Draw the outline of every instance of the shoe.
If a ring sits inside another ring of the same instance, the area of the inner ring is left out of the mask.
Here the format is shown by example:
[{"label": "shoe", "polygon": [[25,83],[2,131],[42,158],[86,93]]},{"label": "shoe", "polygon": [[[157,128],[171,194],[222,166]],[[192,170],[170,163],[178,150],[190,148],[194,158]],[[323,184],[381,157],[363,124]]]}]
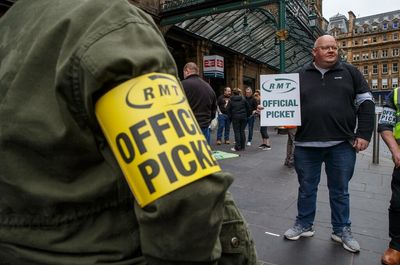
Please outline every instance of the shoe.
[{"label": "shoe", "polygon": [[221,140],[217,140],[216,143],[217,145],[221,145],[222,144]]},{"label": "shoe", "polygon": [[247,146],[251,146],[251,142],[247,142]]},{"label": "shoe", "polygon": [[271,146],[267,145],[266,145],[261,149],[265,151],[266,150],[271,150],[272,149]]},{"label": "shoe", "polygon": [[383,255],[381,259],[381,263],[385,265],[400,265],[400,251],[394,250],[396,249],[388,248]]},{"label": "shoe", "polygon": [[262,149],[267,146],[265,144],[261,144],[258,148]]},{"label": "shoe", "polygon": [[234,149],[236,148],[235,147],[231,147],[233,148],[230,148],[230,150],[235,152],[239,150]]},{"label": "shoe", "polygon": [[309,237],[313,236],[315,232],[312,227],[313,226],[306,228],[299,224],[295,224],[294,227],[293,227],[289,229],[284,233],[284,237],[289,240],[297,240],[301,237]]},{"label": "shoe", "polygon": [[344,227],[341,233],[335,234],[337,233],[332,233],[331,237],[332,239],[333,240],[339,243],[342,243],[343,248],[344,248],[349,251],[355,253],[360,251],[360,247],[358,242],[353,238],[350,227],[346,226],[348,227]]},{"label": "shoe", "polygon": [[231,141],[227,140],[226,139],[225,144],[229,144],[228,145],[231,143],[229,142]]}]

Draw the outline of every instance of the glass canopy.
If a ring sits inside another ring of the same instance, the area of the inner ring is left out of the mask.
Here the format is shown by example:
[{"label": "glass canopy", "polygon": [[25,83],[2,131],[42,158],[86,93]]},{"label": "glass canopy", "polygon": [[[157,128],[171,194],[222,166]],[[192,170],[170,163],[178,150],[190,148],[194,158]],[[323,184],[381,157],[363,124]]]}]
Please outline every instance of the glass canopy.
[{"label": "glass canopy", "polygon": [[[185,13],[180,15],[175,26],[207,40],[213,43],[249,57],[254,60],[259,62],[279,71],[281,67],[279,37],[276,33],[280,31],[279,24],[279,16],[278,1],[269,1],[276,3],[269,9],[262,7],[255,7],[245,8],[207,15],[197,16],[187,10]],[[287,37],[285,40],[285,60],[283,68],[287,72],[292,72],[312,59],[311,50],[314,42],[318,35],[315,29],[309,26],[309,16],[310,12],[304,1],[298,0],[285,0],[285,16],[284,20],[286,25],[284,30],[287,30]],[[177,1],[168,1],[170,8]],[[186,9],[190,3],[186,3]],[[193,17],[186,20],[185,17]]]}]

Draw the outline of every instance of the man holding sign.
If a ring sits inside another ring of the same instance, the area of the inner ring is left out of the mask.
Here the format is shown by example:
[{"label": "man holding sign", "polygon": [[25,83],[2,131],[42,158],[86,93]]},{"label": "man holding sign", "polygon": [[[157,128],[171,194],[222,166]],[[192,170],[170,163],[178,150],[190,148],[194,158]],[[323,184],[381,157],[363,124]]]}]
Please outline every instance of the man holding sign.
[{"label": "man holding sign", "polygon": [[[303,236],[308,237],[314,235],[313,225],[316,209],[316,199],[322,164],[324,163],[329,191],[331,211],[331,223],[333,228],[332,239],[342,244],[345,249],[351,252],[358,252],[360,247],[357,241],[352,237],[350,217],[348,184],[353,174],[356,157],[356,152],[364,150],[368,147],[374,126],[374,102],[367,83],[360,72],[353,66],[338,60],[338,47],[334,36],[324,35],[317,39],[312,50],[314,61],[304,66],[300,71],[301,126],[299,126],[295,137],[295,167],[300,185],[298,193],[298,213],[294,227],[286,231],[284,235],[287,239],[296,240]],[[279,101],[274,104],[289,104],[290,102]],[[280,115],[290,115],[289,111]]]}]

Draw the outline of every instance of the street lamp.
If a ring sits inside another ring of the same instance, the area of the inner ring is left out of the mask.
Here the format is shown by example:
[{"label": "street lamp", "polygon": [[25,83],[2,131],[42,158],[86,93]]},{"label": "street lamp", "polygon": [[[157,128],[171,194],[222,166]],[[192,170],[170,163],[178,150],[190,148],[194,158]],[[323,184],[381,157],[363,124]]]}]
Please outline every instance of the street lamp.
[{"label": "street lamp", "polygon": [[308,15],[308,19],[310,28],[314,29],[317,25],[317,16],[315,12],[313,11]]}]

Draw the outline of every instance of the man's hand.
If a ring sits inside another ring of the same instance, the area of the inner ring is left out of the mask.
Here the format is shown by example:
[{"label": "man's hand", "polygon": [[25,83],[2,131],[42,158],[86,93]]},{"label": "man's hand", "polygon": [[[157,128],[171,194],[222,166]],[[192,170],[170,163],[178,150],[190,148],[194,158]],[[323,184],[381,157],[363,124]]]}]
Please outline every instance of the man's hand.
[{"label": "man's hand", "polygon": [[262,105],[258,105],[256,110],[254,111],[258,114],[260,114],[261,110],[265,109],[264,108]]},{"label": "man's hand", "polygon": [[369,141],[365,140],[361,138],[356,138],[353,144],[353,146],[356,150],[356,152],[362,151],[366,149],[367,149],[368,145],[369,145]]},{"label": "man's hand", "polygon": [[396,150],[392,152],[392,159],[394,163],[396,168],[399,168],[400,166],[400,152],[397,148]]}]

